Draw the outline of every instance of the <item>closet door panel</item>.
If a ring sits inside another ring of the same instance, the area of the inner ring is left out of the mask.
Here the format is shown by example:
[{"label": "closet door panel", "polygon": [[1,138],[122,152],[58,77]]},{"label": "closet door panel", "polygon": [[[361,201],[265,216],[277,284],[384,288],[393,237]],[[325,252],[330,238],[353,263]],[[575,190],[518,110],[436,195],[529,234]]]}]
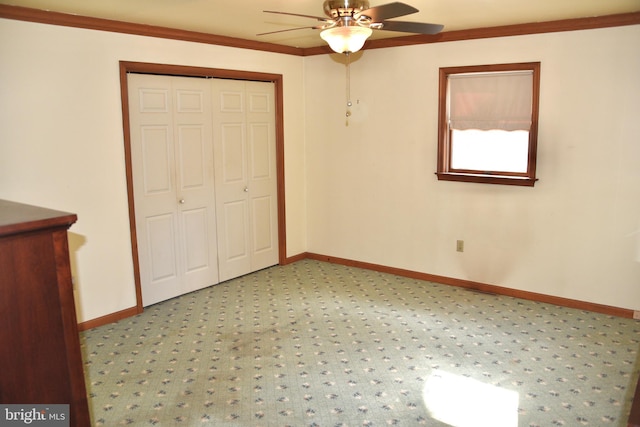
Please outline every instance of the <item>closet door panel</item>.
[{"label": "closet door panel", "polygon": [[186,263],[185,267],[187,274],[211,267],[209,254],[211,242],[207,240],[209,227],[208,218],[209,214],[207,208],[199,208],[183,212],[183,230],[185,245],[185,255]]},{"label": "closet door panel", "polygon": [[219,247],[221,281],[278,264],[277,221],[277,186],[275,148],[275,130],[274,87],[273,83],[220,80],[213,82],[214,146],[216,162],[216,192],[218,199],[218,230],[222,238]]},{"label": "closet door panel", "polygon": [[249,135],[248,144],[250,164],[249,183],[251,234],[251,267],[252,271],[268,267],[278,263],[277,179],[276,175],[275,124],[275,117],[274,84],[265,82],[246,82],[246,98],[249,99],[246,120]]},{"label": "closet door panel", "polygon": [[150,286],[169,280],[174,280],[178,277],[176,261],[176,237],[175,216],[170,214],[146,217],[146,235],[148,243],[150,263],[149,274],[146,278],[149,282]]},{"label": "closet door panel", "polygon": [[211,103],[211,90],[207,79],[133,74],[128,76],[132,164],[136,227],[143,305],[149,305],[218,283],[215,206],[215,190],[213,166]]},{"label": "closet door panel", "polygon": [[214,158],[215,162],[218,229],[219,237],[218,245],[220,276],[221,281],[249,273],[251,269],[250,247],[249,212],[248,206],[249,192],[247,173],[247,159],[245,85],[243,81],[213,79],[212,84],[214,134]]}]

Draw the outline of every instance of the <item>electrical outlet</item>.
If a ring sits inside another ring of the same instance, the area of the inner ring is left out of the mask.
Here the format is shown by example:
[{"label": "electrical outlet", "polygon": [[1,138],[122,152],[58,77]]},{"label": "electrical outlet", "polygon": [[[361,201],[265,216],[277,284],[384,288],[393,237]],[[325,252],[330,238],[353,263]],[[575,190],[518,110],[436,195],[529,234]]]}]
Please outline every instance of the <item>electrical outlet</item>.
[{"label": "electrical outlet", "polygon": [[634,311],[633,314],[633,319],[638,320],[640,320],[640,311]]},{"label": "electrical outlet", "polygon": [[456,251],[459,252],[464,252],[464,241],[462,240],[457,240],[456,243]]}]

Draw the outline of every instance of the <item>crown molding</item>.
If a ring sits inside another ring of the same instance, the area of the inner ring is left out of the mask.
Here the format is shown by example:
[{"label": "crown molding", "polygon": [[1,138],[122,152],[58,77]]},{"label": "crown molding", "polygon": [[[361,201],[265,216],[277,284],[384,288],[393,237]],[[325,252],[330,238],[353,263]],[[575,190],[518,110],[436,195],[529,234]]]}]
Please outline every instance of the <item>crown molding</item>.
[{"label": "crown molding", "polygon": [[[309,48],[299,48],[276,44],[205,33],[140,24],[41,10],[18,6],[0,5],[0,18],[88,29],[193,42],[300,56],[309,56],[334,53],[325,45]],[[621,14],[531,23],[442,32],[435,35],[416,35],[366,41],[363,50],[456,41],[524,35],[614,27],[640,24],[640,11]]]},{"label": "crown molding", "polygon": [[[533,23],[511,25],[442,32],[434,35],[416,35],[384,39],[368,40],[362,50],[403,46],[480,39],[515,36],[572,31],[624,26],[640,24],[640,12],[628,13],[595,17],[570,19]],[[303,56],[331,53],[329,46],[321,46],[312,48],[303,49]]]},{"label": "crown molding", "polygon": [[293,47],[212,34],[141,24],[55,12],[17,6],[0,5],[0,18],[79,28],[153,37],[185,41],[247,49],[294,55],[300,55],[300,49]]}]

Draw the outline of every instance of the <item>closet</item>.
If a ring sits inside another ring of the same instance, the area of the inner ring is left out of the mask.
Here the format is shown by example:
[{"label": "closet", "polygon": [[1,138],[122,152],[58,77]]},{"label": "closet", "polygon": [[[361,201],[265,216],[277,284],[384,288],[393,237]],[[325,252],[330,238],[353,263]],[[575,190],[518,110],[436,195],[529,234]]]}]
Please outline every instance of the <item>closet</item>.
[{"label": "closet", "polygon": [[276,264],[278,260],[277,179],[276,175],[274,83],[266,82],[141,74],[132,73],[127,76],[132,174],[137,245],[143,305],[149,305]]}]

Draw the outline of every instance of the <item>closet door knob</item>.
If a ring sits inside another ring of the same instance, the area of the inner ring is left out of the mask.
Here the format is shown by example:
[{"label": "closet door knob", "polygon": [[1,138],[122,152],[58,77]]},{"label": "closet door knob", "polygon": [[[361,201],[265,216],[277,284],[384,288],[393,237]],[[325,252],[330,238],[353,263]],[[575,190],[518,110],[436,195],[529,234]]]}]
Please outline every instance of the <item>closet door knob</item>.
[{"label": "closet door knob", "polygon": [[185,200],[184,199],[180,199],[179,202],[180,204],[184,204],[185,202]]},{"label": "closet door knob", "polygon": [[249,191],[248,187],[245,187],[244,190],[244,192],[248,192]]}]

